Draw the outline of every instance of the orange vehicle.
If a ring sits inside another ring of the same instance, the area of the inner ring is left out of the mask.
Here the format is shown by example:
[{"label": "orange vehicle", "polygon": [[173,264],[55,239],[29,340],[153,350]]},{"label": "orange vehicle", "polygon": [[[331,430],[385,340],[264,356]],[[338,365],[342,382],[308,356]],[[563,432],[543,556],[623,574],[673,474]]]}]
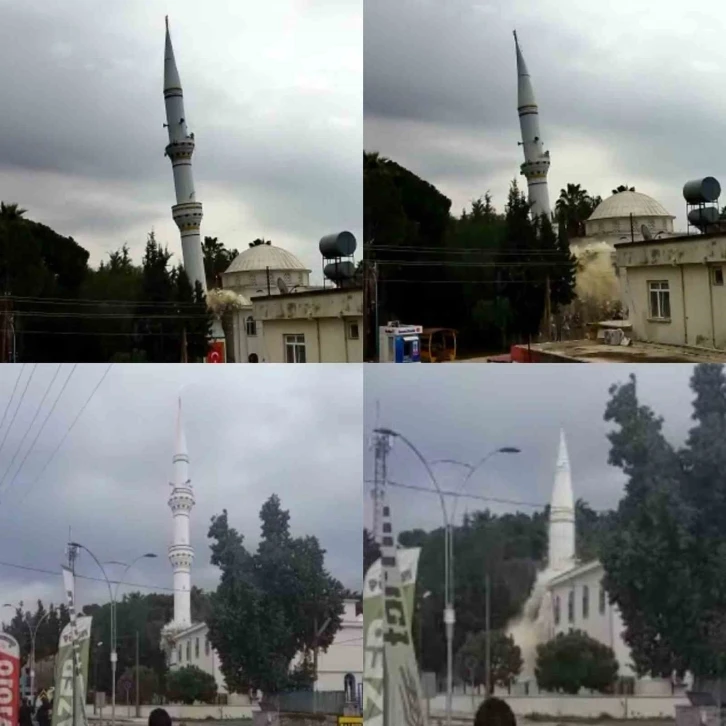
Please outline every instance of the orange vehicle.
[{"label": "orange vehicle", "polygon": [[421,362],[437,363],[454,361],[456,359],[457,345],[457,330],[448,328],[424,328],[420,337],[420,352]]}]

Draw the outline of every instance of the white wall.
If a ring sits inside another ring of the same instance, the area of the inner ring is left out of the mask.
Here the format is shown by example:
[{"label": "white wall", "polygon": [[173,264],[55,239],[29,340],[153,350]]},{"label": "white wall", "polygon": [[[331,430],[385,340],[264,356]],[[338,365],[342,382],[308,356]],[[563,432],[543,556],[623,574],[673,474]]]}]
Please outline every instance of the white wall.
[{"label": "white wall", "polygon": [[[227,694],[224,678],[219,666],[219,657],[210,645],[207,653],[207,629],[206,625],[199,629],[179,636],[175,642],[175,647],[171,657],[170,668],[183,667],[189,665],[193,665],[214,676],[218,689],[218,693]],[[187,659],[187,644],[189,644],[191,659]],[[199,646],[199,655],[196,654],[196,644],[198,640]],[[179,662],[179,647],[182,651],[182,658]]]},{"label": "white wall", "polygon": [[318,658],[318,679],[315,685],[315,689],[321,691],[342,691],[344,687],[344,678],[347,673],[351,673],[356,679],[356,688],[362,682],[363,674],[363,622],[362,615],[356,616],[356,603],[352,601],[346,601],[342,624],[327,652],[320,652]]}]

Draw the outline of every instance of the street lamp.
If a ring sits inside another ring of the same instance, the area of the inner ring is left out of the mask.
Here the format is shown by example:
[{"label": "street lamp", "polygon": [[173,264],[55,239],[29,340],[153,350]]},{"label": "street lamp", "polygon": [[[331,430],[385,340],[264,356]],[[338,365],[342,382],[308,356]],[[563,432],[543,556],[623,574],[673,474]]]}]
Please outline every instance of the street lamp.
[{"label": "street lamp", "polygon": [[450,459],[440,460],[431,463],[452,463],[464,466],[468,471],[460,486],[453,506],[451,519],[447,514],[446,504],[443,493],[433,472],[431,465],[411,441],[397,431],[387,428],[375,428],[374,433],[399,439],[404,442],[424,466],[439,496],[444,520],[444,560],[445,564],[444,581],[444,598],[445,602],[444,615],[445,632],[447,645],[447,681],[446,720],[447,726],[451,726],[452,722],[453,698],[453,641],[455,618],[455,611],[453,603],[453,587],[452,522],[460,494],[474,473],[491,457],[499,453],[520,453],[520,449],[513,447],[501,447],[489,453],[474,466]]},{"label": "street lamp", "polygon": [[[35,691],[34,687],[35,679],[35,652],[37,632],[40,626],[52,612],[48,610],[33,627],[30,623],[29,619],[25,618],[23,621],[28,628],[31,642],[30,665],[30,692],[34,704],[35,700]],[[13,608],[14,606],[6,602],[2,607],[8,607]],[[23,604],[21,600],[20,607],[22,608]]]},{"label": "street lamp", "polygon": [[[125,566],[125,569],[120,580],[116,582],[116,587],[113,591],[111,583],[106,573],[104,566],[92,552],[85,546],[77,542],[70,542],[69,546],[82,549],[88,553],[96,563],[101,571],[108,587],[110,599],[111,613],[111,631],[110,635],[112,683],[111,712],[111,725],[115,726],[116,677],[117,660],[116,641],[116,596],[126,574],[139,560],[146,558],[156,558],[156,554],[148,553],[139,556],[129,564]],[[110,562],[106,564],[118,564],[122,565],[125,563],[114,562]]]}]

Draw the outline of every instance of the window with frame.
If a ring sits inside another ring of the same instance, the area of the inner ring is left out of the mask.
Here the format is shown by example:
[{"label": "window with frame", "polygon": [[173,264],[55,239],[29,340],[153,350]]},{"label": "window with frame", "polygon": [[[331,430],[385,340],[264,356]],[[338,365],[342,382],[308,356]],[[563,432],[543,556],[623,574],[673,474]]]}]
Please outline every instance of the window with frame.
[{"label": "window with frame", "polygon": [[178,663],[181,664],[182,662],[182,658],[183,654],[182,647],[180,644],[178,647]]},{"label": "window with frame", "polygon": [[712,284],[715,286],[724,286],[724,278],[723,267],[712,267]]},{"label": "window with frame", "polygon": [[306,363],[306,353],[305,338],[304,334],[284,334],[285,360],[288,363]]},{"label": "window with frame", "polygon": [[210,643],[208,637],[205,637],[205,655],[208,656],[210,652]]},{"label": "window with frame", "polygon": [[200,658],[199,657],[200,650],[199,645],[199,637],[195,638],[195,660]]},{"label": "window with frame", "polygon": [[257,334],[257,327],[256,322],[252,316],[248,316],[246,319],[246,333],[248,337],[255,337]]},{"label": "window with frame", "polygon": [[360,336],[359,323],[348,323],[348,338],[352,340],[358,340]]},{"label": "window with frame", "polygon": [[561,601],[559,595],[555,596],[554,605],[554,619],[555,625],[559,625],[561,616]]},{"label": "window with frame", "polygon": [[657,320],[670,320],[671,316],[669,281],[648,281],[650,318]]},{"label": "window with frame", "polygon": [[606,595],[605,588],[601,585],[599,589],[599,610],[600,614],[605,614],[606,608]]},{"label": "window with frame", "polygon": [[189,639],[186,644],[186,658],[187,662],[191,662],[191,642]]},{"label": "window with frame", "polygon": [[582,613],[583,619],[587,619],[589,615],[589,588],[586,584],[584,587],[583,585],[582,600]]},{"label": "window with frame", "polygon": [[575,606],[575,593],[573,589],[568,596],[568,622],[572,623],[574,622]]}]

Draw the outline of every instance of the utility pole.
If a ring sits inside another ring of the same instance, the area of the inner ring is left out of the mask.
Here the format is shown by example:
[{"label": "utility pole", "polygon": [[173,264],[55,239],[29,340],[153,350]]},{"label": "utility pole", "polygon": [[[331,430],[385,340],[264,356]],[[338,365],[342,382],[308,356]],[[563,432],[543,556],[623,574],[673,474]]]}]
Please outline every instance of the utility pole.
[{"label": "utility pole", "polygon": [[181,363],[188,363],[188,354],[187,335],[186,326],[182,330],[182,348]]},{"label": "utility pole", "polygon": [[[77,726],[77,681],[76,674],[77,670],[76,655],[75,648],[73,651],[73,666],[72,689],[72,726]],[[75,564],[78,554],[78,548],[69,543],[68,550],[68,566],[72,573],[75,582]],[[71,542],[71,529],[69,526],[69,542]]]},{"label": "utility pole", "polygon": [[387,455],[390,451],[391,447],[388,435],[376,434],[374,441],[375,464],[374,465],[374,483],[372,494],[374,506],[373,519],[373,533],[376,542],[380,545],[382,540],[382,512],[384,496],[384,489],[387,478]]},{"label": "utility pole", "polygon": [[136,708],[136,718],[140,718],[141,713],[140,704],[140,677],[139,673],[140,667],[139,660],[139,633],[137,629],[135,639],[135,676]]},{"label": "utility pole", "polygon": [[485,577],[485,625],[486,631],[485,654],[485,675],[486,679],[485,694],[487,698],[491,695],[491,632],[490,613],[491,615],[490,601],[491,579],[488,572]]}]

